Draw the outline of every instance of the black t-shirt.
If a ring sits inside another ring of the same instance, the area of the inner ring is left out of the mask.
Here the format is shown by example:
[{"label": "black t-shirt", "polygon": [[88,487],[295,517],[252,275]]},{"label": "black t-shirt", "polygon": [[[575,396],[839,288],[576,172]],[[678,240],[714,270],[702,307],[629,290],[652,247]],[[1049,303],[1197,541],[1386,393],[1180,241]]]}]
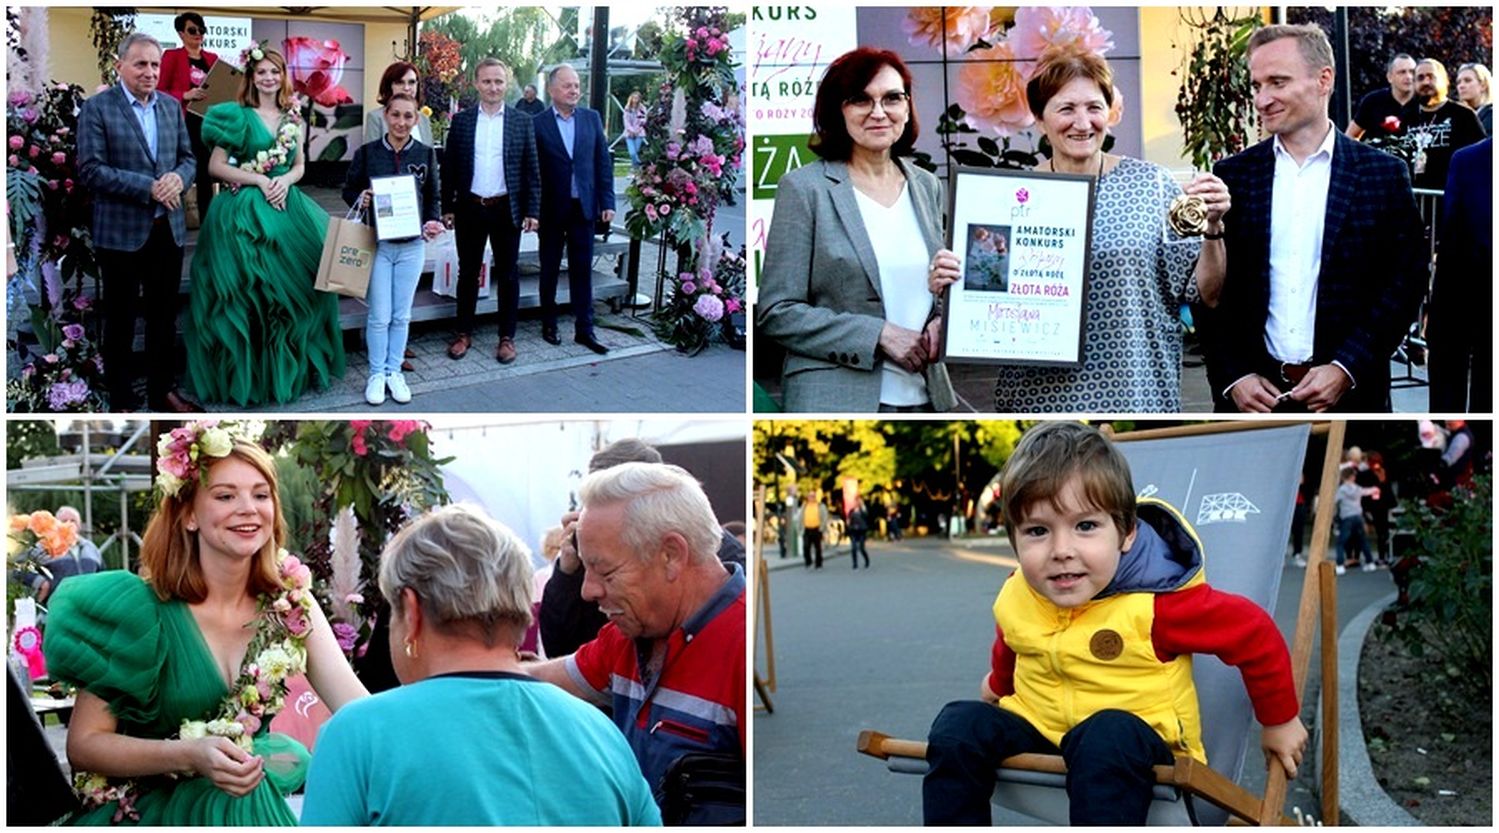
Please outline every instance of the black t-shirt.
[{"label": "black t-shirt", "polygon": [[[1391,132],[1384,128],[1384,123],[1387,117],[1400,115],[1403,106],[1397,101],[1389,88],[1385,87],[1368,93],[1358,103],[1353,119],[1367,133],[1375,135],[1385,135]],[[1403,133],[1403,119],[1402,128],[1392,132],[1396,135]]]},{"label": "black t-shirt", "polygon": [[[1425,159],[1424,170],[1419,170],[1413,176],[1413,187],[1440,190],[1445,188],[1450,160],[1454,151],[1482,140],[1486,135],[1474,111],[1459,102],[1448,100],[1435,110],[1427,111],[1414,99],[1402,110],[1401,121],[1405,126],[1407,134],[1413,138],[1419,151],[1424,151]],[[1421,168],[1418,160],[1416,168]]]}]

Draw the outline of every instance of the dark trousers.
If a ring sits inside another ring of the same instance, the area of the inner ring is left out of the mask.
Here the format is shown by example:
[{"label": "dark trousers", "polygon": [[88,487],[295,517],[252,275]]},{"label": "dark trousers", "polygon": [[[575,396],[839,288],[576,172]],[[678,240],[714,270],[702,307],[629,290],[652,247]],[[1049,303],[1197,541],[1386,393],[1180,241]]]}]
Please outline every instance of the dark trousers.
[{"label": "dark trousers", "polygon": [[103,283],[105,376],[113,410],[134,407],[131,364],[135,322],[144,312],[145,326],[145,349],[148,359],[147,391],[149,404],[158,404],[174,387],[175,354],[174,349],[175,329],[183,264],[183,248],[175,243],[169,222],[164,216],[155,223],[144,246],[135,252],[98,248],[96,254]]},{"label": "dark trousers", "polygon": [[459,261],[457,293],[457,329],[459,333],[472,335],[479,288],[478,273],[482,264],[486,239],[491,245],[494,265],[488,277],[498,300],[499,336],[514,338],[516,331],[519,296],[517,264],[521,230],[515,226],[507,195],[493,205],[481,205],[467,198],[459,206],[454,221],[455,240]]},{"label": "dark trousers", "polygon": [[823,560],[822,549],[822,532],[820,528],[804,528],[803,535],[803,554],[805,563],[808,568],[814,566],[813,551],[815,547],[815,567],[821,569]]},{"label": "dark trousers", "polygon": [[196,162],[196,174],[194,185],[196,191],[198,215],[200,224],[206,219],[208,208],[213,195],[213,181],[208,169],[209,159],[211,151],[202,141],[201,134],[203,119],[195,114],[185,111],[185,120]]},{"label": "dark trousers", "polygon": [[1060,751],[1023,718],[991,704],[975,701],[956,701],[942,708],[930,731],[927,757],[930,768],[923,781],[923,812],[925,825],[989,826],[992,822],[990,800],[996,784],[996,771],[1001,761],[1017,753],[1061,754],[1067,766],[1066,787],[1070,802],[1070,820],[1073,825],[1142,825],[1146,822],[1154,782],[1153,765],[1173,763],[1174,757],[1165,742],[1139,716],[1120,710],[1103,710],[1087,718],[1063,736]]},{"label": "dark trousers", "polygon": [[1291,540],[1294,555],[1301,555],[1303,550],[1305,526],[1308,514],[1306,502],[1298,502],[1294,507],[1291,529]]},{"label": "dark trousers", "polygon": [[585,215],[579,200],[573,199],[565,217],[552,216],[542,220],[539,232],[540,260],[540,296],[544,325],[555,330],[557,325],[556,290],[562,255],[565,247],[568,259],[570,303],[573,315],[576,336],[592,338],[593,334],[593,319],[591,281],[593,244],[596,218]]},{"label": "dark trousers", "polygon": [[854,532],[850,530],[849,535],[851,554],[851,559],[853,563],[853,568],[857,570],[860,553],[862,553],[865,567],[869,568],[869,559],[866,546],[866,539],[867,533],[863,531]]}]

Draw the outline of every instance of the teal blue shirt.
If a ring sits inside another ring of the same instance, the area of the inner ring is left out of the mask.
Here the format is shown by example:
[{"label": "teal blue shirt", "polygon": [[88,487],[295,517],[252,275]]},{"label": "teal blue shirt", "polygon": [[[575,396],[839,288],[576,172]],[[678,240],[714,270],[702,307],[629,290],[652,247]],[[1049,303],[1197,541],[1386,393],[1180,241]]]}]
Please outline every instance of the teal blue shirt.
[{"label": "teal blue shirt", "polygon": [[552,685],[516,675],[495,673],[440,676],[398,688],[345,705],[322,729],[315,745],[301,820],[302,825],[499,826],[600,826],[661,825],[661,815],[631,750],[618,729],[595,708]]}]

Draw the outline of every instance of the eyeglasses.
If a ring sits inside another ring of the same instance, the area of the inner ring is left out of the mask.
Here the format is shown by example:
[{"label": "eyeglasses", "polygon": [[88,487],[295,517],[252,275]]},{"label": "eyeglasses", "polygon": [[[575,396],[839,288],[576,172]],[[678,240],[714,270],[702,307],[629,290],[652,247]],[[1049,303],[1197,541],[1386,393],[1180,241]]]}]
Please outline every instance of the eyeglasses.
[{"label": "eyeglasses", "polygon": [[186,34],[195,36],[203,33],[202,30],[194,26],[189,25],[189,26],[184,27],[183,32]]},{"label": "eyeglasses", "polygon": [[[904,91],[892,91],[884,94],[877,100],[883,111],[887,113],[902,112],[907,109],[910,96]],[[877,101],[865,93],[861,92],[846,98],[843,105],[848,107],[857,114],[862,115],[871,113]]]}]

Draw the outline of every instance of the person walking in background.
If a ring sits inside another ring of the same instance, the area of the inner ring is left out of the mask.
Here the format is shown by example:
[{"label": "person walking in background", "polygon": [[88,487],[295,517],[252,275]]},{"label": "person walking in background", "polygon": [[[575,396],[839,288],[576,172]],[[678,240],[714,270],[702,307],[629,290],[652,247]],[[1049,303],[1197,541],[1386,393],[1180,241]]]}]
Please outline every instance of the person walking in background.
[{"label": "person walking in background", "polygon": [[581,84],[576,70],[563,63],[552,69],[547,78],[552,109],[533,119],[541,174],[540,295],[543,317],[543,339],[552,345],[561,345],[557,322],[556,289],[564,249],[568,260],[570,305],[574,316],[574,341],[601,356],[609,350],[595,338],[593,322],[592,273],[593,243],[598,223],[611,224],[615,213],[613,171],[602,120],[597,112],[580,106]]},{"label": "person walking in background", "polygon": [[1306,523],[1308,518],[1310,498],[1308,496],[1305,475],[1303,471],[1298,484],[1291,526],[1291,542],[1293,554],[1292,559],[1295,566],[1300,567],[1308,566],[1303,553]]},{"label": "person walking in background", "polygon": [[887,532],[889,541],[899,541],[903,540],[902,523],[900,509],[899,505],[893,504],[889,507]]},{"label": "person walking in background", "polygon": [[646,110],[642,103],[640,91],[632,91],[629,96],[622,112],[624,127],[623,134],[632,165],[638,167],[640,163],[639,152],[645,137]]},{"label": "person walking in background", "polygon": [[1365,468],[1361,470],[1356,481],[1360,486],[1374,488],[1376,493],[1363,497],[1363,507],[1375,532],[1374,558],[1364,564],[1364,571],[1371,571],[1380,567],[1388,567],[1392,562],[1390,546],[1390,512],[1397,504],[1392,482],[1385,467],[1383,455],[1378,450],[1367,453]]},{"label": "person walking in background", "polygon": [[203,17],[195,12],[189,11],[175,16],[173,23],[183,46],[162,52],[161,75],[158,89],[180,101],[196,164],[195,190],[197,215],[200,224],[206,215],[213,193],[213,180],[208,171],[209,149],[204,144],[201,137],[203,118],[187,109],[189,103],[203,99],[206,94],[202,87],[210,70],[219,58],[216,54],[203,48],[207,27]]},{"label": "person walking in background", "polygon": [[807,568],[821,569],[823,565],[823,554],[822,550],[823,534],[827,518],[827,510],[822,501],[820,490],[814,489],[802,510],[803,546],[803,557]]},{"label": "person walking in background", "polygon": [[1362,499],[1367,496],[1377,496],[1380,489],[1360,487],[1357,483],[1358,466],[1344,466],[1341,472],[1341,482],[1336,492],[1338,537],[1338,550],[1335,570],[1337,575],[1345,575],[1346,567],[1353,564],[1348,557],[1351,548],[1356,547],[1361,559],[1359,563],[1368,562],[1371,557],[1365,532]]},{"label": "person walking in background", "polygon": [[870,567],[866,544],[866,539],[869,529],[870,522],[868,513],[862,497],[849,512],[844,525],[850,542],[852,567],[856,570],[858,566],[859,557],[862,553],[866,569]]},{"label": "person walking in background", "polygon": [[145,345],[148,361],[147,406],[155,412],[194,412],[202,408],[175,389],[173,355],[186,228],[181,193],[195,180],[197,165],[179,103],[157,91],[162,51],[159,41],[146,33],[133,32],[118,45],[116,67],[120,83],[85,100],[79,112],[77,160],[80,181],[93,195],[91,233],[101,277],[105,321],[102,348],[111,411],[134,411],[139,405],[133,390],[132,361],[137,308],[145,309]]}]

